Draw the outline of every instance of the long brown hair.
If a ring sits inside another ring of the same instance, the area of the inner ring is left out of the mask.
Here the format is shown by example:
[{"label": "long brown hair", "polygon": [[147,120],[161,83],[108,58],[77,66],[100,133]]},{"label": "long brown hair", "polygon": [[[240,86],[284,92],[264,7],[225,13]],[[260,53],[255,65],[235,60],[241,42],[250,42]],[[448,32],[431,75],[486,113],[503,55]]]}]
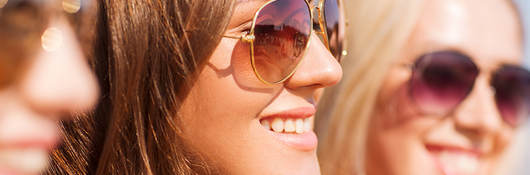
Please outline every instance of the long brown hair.
[{"label": "long brown hair", "polygon": [[65,133],[65,140],[61,147],[52,154],[53,162],[47,174],[209,174],[208,167],[194,155],[193,149],[187,149],[179,135],[179,107],[196,75],[219,43],[231,16],[234,0],[160,0],[156,1],[136,0],[102,0],[98,6],[97,28],[95,42],[95,57],[92,64],[98,77],[102,94],[101,100],[96,110],[87,117],[81,117],[76,120],[62,123],[61,126]]}]

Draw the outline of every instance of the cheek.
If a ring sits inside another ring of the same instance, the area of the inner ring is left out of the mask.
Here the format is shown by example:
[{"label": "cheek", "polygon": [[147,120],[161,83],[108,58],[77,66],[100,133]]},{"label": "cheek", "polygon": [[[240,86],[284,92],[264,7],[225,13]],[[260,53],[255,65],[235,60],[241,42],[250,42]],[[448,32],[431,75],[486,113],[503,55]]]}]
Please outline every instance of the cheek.
[{"label": "cheek", "polygon": [[256,119],[256,117],[272,98],[272,95],[265,93],[259,93],[247,89],[243,89],[237,83],[231,75],[223,77],[218,76],[218,72],[211,68],[206,66],[200,75],[184,101],[181,110],[181,117],[186,125],[185,128],[189,128],[189,133],[195,134],[198,130],[197,134],[227,134],[231,131],[245,129],[241,127],[248,127],[251,121]]},{"label": "cheek", "polygon": [[381,127],[386,128],[391,128],[398,127],[407,123],[419,117],[418,113],[419,113],[418,109],[415,103],[412,99],[410,95],[409,78],[408,80],[410,74],[406,73],[401,73],[401,75],[399,71],[392,71],[387,78],[381,88],[378,94],[377,99],[376,105],[374,111],[379,117],[374,121],[380,123]]},{"label": "cheek", "polygon": [[[242,48],[238,49],[240,44],[226,39],[221,42],[196,79],[194,84],[186,98],[183,102],[182,110],[182,118],[191,125],[196,123],[200,126],[200,130],[215,129],[220,135],[228,132],[218,132],[221,129],[229,131],[238,127],[248,125],[249,121],[254,120],[256,117],[270,101],[273,97],[274,92],[280,91],[278,89],[266,88],[263,84],[261,88],[248,86],[244,82],[258,81],[253,74],[249,61],[245,55],[249,51],[243,52]],[[199,130],[199,129],[189,127],[193,130]]]},{"label": "cheek", "polygon": [[494,149],[495,155],[500,155],[504,154],[511,146],[513,141],[514,142],[515,140],[517,131],[513,129],[506,126],[499,130],[496,136],[496,137],[493,138],[495,143],[494,142],[495,147]]},{"label": "cheek", "polygon": [[[413,102],[408,95],[408,82],[405,76],[392,76],[387,79],[379,92],[373,115],[368,126],[368,132],[366,149],[367,154],[365,158],[367,162],[366,168],[369,174],[385,174],[408,175],[435,174],[434,170],[436,169],[423,143],[423,134],[427,132],[432,126],[436,124],[436,120],[432,118],[418,115],[418,113]],[[399,73],[395,73],[392,75],[399,75]]]},{"label": "cheek", "polygon": [[[367,153],[366,157],[368,174],[385,174],[408,175],[415,175],[436,174],[436,168],[430,156],[425,147],[423,137],[426,132],[434,125],[434,122],[428,118],[416,117],[407,116],[400,111],[393,113],[383,112],[375,114],[369,125],[369,132],[367,144]],[[398,120],[400,119],[407,119],[405,120]]]},{"label": "cheek", "polygon": [[250,88],[241,84],[237,79],[233,62],[229,56],[214,54],[207,64],[202,70],[195,83],[183,103],[179,112],[180,126],[183,130],[182,135],[191,148],[205,158],[210,164],[224,172],[232,172],[226,174],[233,174],[239,171],[233,169],[239,169],[242,171],[250,168],[245,166],[245,162],[251,162],[259,159],[259,155],[265,150],[267,145],[264,143],[260,143],[261,132],[258,128],[260,125],[257,117],[261,112],[270,102],[274,97],[274,92],[279,91],[274,89],[264,89]]}]

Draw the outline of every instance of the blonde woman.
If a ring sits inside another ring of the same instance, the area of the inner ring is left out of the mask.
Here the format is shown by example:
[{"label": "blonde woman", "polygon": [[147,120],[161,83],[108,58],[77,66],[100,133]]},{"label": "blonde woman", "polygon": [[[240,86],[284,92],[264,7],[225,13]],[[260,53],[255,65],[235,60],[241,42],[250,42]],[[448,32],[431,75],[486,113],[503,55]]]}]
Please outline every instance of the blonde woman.
[{"label": "blonde woman", "polygon": [[349,0],[345,7],[355,7],[356,11],[346,11],[349,18],[349,57],[344,60],[344,77],[342,83],[324,99],[322,109],[319,120],[318,133],[322,141],[318,151],[323,174],[412,175],[436,175],[440,174],[453,175],[491,174],[499,166],[499,161],[528,114],[529,88],[530,73],[520,66],[522,59],[522,30],[517,11],[510,0],[407,0],[403,1],[385,0]]}]

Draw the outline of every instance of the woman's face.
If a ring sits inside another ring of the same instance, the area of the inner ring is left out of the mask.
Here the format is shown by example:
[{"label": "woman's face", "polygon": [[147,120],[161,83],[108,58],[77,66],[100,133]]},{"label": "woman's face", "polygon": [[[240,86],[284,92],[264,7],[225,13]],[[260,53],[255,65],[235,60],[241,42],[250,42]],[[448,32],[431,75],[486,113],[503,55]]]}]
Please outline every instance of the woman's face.
[{"label": "woman's face", "polygon": [[[0,79],[2,83],[0,89],[0,174],[37,174],[46,168],[48,161],[48,154],[60,141],[60,132],[57,126],[59,120],[66,119],[73,114],[85,111],[92,108],[97,99],[98,90],[95,78],[91,72],[77,40],[70,25],[64,17],[51,17],[43,32],[39,32],[36,41],[35,48],[23,48],[22,52],[34,51],[30,53],[21,53],[28,56],[23,58],[19,55],[12,53],[20,53],[16,50],[1,50],[0,55],[0,67],[8,67],[10,71],[1,71]],[[10,30],[17,27],[15,23],[4,23],[9,19],[2,19],[1,27],[3,31],[1,41],[11,41],[12,37],[20,37],[19,42],[26,41],[27,37],[22,31]],[[0,13],[5,8],[11,8],[10,14],[15,16],[9,20],[25,19],[26,15],[34,15],[35,11],[24,11],[24,7],[32,9],[31,5],[16,7],[5,7],[0,2]],[[28,61],[14,67],[6,64],[15,59],[24,59]],[[26,20],[17,24],[31,25],[33,21]],[[17,43],[1,43],[2,46],[13,46]],[[10,36],[4,32],[21,32]],[[7,15],[6,11],[0,15]],[[38,9],[44,6],[37,6]]]},{"label": "woman's face", "polygon": [[[367,174],[426,175],[470,175],[489,174],[498,163],[500,157],[514,135],[515,129],[502,120],[494,99],[494,92],[490,85],[491,74],[503,64],[520,64],[522,56],[522,37],[517,14],[509,1],[499,0],[433,0],[425,2],[423,12],[408,42],[397,57],[397,61],[388,73],[379,94],[374,116],[369,125],[366,159]],[[410,64],[415,62],[417,58],[424,54],[443,50],[455,50],[469,56],[480,70],[472,90],[465,99],[450,112],[445,115],[435,115],[423,113],[418,109],[418,102],[413,101],[409,93],[409,81],[411,77],[411,70],[398,64],[403,63]]]},{"label": "woman's face", "polygon": [[[251,67],[249,44],[236,39],[223,38],[195,82],[180,111],[184,137],[193,149],[198,151],[206,160],[213,167],[221,174],[320,174],[316,153],[317,139],[312,129],[315,110],[324,88],[335,84],[341,79],[342,71],[339,64],[314,33],[310,38],[310,43],[307,52],[297,70],[292,77],[283,83],[275,85],[267,85],[258,80]],[[255,13],[266,1],[257,0],[237,1],[234,12],[225,35],[240,35],[244,32],[249,30]],[[275,131],[266,125],[272,125]],[[284,129],[293,131],[279,131]]]}]

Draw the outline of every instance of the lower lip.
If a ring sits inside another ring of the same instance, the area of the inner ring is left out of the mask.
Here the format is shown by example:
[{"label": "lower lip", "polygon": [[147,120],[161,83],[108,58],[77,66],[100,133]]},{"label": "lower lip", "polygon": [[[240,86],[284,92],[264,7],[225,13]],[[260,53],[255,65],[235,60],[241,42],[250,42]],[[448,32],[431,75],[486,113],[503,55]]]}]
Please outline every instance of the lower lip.
[{"label": "lower lip", "polygon": [[301,151],[311,151],[315,150],[318,144],[318,140],[316,135],[313,131],[307,132],[301,134],[289,133],[278,133],[271,131],[269,131],[277,140],[286,145]]},{"label": "lower lip", "polygon": [[[438,169],[441,174],[446,175],[462,175],[458,173],[455,173],[448,171],[446,167],[448,165],[444,165],[440,159],[439,160],[438,154],[437,152],[441,151],[440,148],[436,148],[432,149],[433,148],[428,147],[427,151],[428,151],[435,165]],[[472,175],[475,175],[478,173],[473,173]],[[466,173],[465,175],[471,175]]]}]

